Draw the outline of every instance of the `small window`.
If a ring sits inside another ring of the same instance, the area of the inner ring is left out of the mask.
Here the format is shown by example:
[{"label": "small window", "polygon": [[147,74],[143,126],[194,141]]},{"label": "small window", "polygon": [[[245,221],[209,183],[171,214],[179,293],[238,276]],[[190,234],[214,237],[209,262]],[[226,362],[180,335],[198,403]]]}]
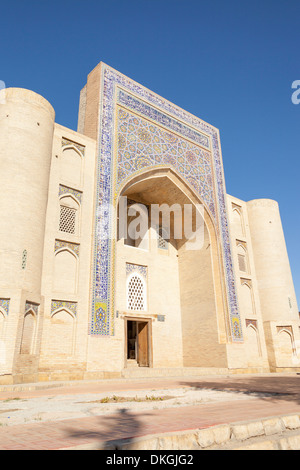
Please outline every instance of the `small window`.
[{"label": "small window", "polygon": [[64,206],[60,206],[60,213],[59,230],[63,232],[74,234],[75,233],[76,221],[76,209]]},{"label": "small window", "polygon": [[22,270],[25,270],[27,262],[27,250],[25,249],[22,254]]}]

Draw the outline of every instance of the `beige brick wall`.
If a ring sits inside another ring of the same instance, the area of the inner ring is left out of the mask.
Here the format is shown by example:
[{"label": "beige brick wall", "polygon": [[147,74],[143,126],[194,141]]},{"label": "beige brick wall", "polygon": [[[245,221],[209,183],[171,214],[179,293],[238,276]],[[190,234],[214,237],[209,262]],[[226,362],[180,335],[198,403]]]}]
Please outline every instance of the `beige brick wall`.
[{"label": "beige brick wall", "polygon": [[298,308],[284,235],[281,220],[278,203],[268,199],[260,199],[247,202],[256,276],[263,320],[267,338],[267,346],[271,370],[284,367],[299,367],[300,356],[297,347],[299,343],[299,325],[300,327]]},{"label": "beige brick wall", "polygon": [[[180,292],[177,251],[170,242],[167,251],[159,250],[152,231],[150,229],[148,249],[144,250],[124,245],[123,240],[118,241],[117,252],[116,299],[116,309],[121,312],[122,316],[118,321],[118,335],[120,342],[122,361],[124,365],[124,317],[133,317],[150,318],[152,323],[152,347],[153,367],[182,367],[181,307],[180,302]],[[147,266],[148,273],[147,286],[147,306],[145,312],[132,312],[127,309],[126,294],[126,262],[138,265]],[[157,315],[165,316],[165,322],[157,322]]]},{"label": "beige brick wall", "polygon": [[[5,103],[0,106],[1,131],[0,136],[0,159],[1,163],[0,180],[2,194],[0,201],[1,226],[0,231],[0,298],[10,298],[9,312],[5,319],[5,359],[0,365],[0,374],[9,382],[12,373],[18,373],[25,356],[20,354],[26,301],[35,302],[40,305],[39,316],[43,315],[43,301],[41,295],[41,285],[45,226],[49,176],[54,128],[54,111],[51,105],[41,96],[31,91],[17,88],[5,90]],[[39,351],[39,338],[35,336],[35,349],[26,366],[28,373],[36,372],[36,356]],[[36,331],[39,332],[39,318],[35,318]]]},{"label": "beige brick wall", "polygon": [[[54,138],[50,179],[44,254],[42,291],[45,298],[45,313],[43,325],[42,343],[39,367],[41,378],[60,370],[63,377],[69,372],[73,374],[77,369],[80,378],[86,368],[88,349],[88,326],[90,310],[90,285],[92,256],[93,210],[95,175],[95,141],[62,126],[56,124]],[[76,224],[75,233],[71,233],[60,230],[60,204],[71,206],[76,209]],[[52,300],[68,303],[76,304],[76,315],[67,308],[51,310]],[[67,189],[59,196],[59,188],[61,184]],[[61,244],[59,249],[55,250],[56,240]],[[73,153],[66,156],[66,150]],[[77,153],[79,148],[84,154]],[[62,139],[67,139],[62,146]]]},{"label": "beige brick wall", "polygon": [[[266,370],[269,368],[265,341],[265,337],[258,286],[255,271],[255,267],[252,241],[247,207],[247,203],[235,197],[228,195],[227,200],[228,212],[230,224],[230,229],[231,241],[239,306],[242,323],[244,339],[244,344],[237,347],[230,345],[228,346],[231,368],[249,367],[250,369],[255,368]],[[245,263],[239,261],[240,256],[244,257]]]},{"label": "beige brick wall", "polygon": [[227,367],[226,350],[224,344],[219,343],[216,301],[215,298],[218,293],[214,283],[212,264],[211,244],[210,241],[214,236],[212,233],[210,237],[206,226],[205,229],[204,243],[202,248],[196,251],[192,250],[187,250],[185,244],[179,251],[179,265],[181,298],[182,320],[183,348],[183,362],[184,366],[193,367]]}]

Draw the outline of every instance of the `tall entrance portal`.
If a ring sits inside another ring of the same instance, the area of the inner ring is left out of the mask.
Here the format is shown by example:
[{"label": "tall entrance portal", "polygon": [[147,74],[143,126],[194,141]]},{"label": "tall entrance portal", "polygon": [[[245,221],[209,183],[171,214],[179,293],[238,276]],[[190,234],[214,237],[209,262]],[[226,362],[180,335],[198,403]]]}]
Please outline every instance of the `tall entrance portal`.
[{"label": "tall entrance portal", "polygon": [[224,305],[217,309],[218,315],[222,316],[225,307],[227,324],[226,340],[241,342],[243,338],[237,300],[227,216],[226,197],[218,130],[141,86],[104,64],[100,64],[89,76],[87,86],[82,95],[82,111],[80,119],[84,120],[84,133],[89,128],[88,135],[98,142],[95,219],[95,243],[93,271],[93,287],[91,300],[92,308],[90,326],[90,334],[94,336],[108,336],[113,337],[116,333],[116,298],[114,294],[116,284],[115,267],[115,225],[108,207],[112,206],[116,209],[122,190],[132,178],[140,177],[145,171],[154,172],[167,168],[174,172],[201,203],[205,205],[217,236],[218,250],[218,271],[224,281],[222,293],[218,292],[218,302],[224,301]]}]

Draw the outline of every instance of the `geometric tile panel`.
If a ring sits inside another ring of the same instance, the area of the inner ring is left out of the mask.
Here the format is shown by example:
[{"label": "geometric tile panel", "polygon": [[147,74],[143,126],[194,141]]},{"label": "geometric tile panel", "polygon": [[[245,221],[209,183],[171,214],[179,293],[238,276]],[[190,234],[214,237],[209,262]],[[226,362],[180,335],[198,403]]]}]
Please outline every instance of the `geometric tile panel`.
[{"label": "geometric tile panel", "polygon": [[74,196],[78,201],[81,204],[82,192],[60,184],[59,187],[59,196],[65,195],[66,194],[70,194]]},{"label": "geometric tile panel", "polygon": [[9,310],[10,299],[0,299],[0,308],[5,311],[8,316]]},{"label": "geometric tile panel", "polygon": [[118,103],[126,106],[126,108],[131,109],[140,114],[147,116],[152,120],[161,125],[168,128],[169,130],[180,134],[184,137],[193,141],[209,150],[210,150],[210,142],[209,137],[202,133],[190,127],[185,125],[181,122],[169,116],[159,110],[140,100],[128,93],[124,92],[121,88],[118,92]]},{"label": "geometric tile panel", "polygon": [[202,200],[213,215],[215,207],[212,186],[212,176],[211,157],[210,153],[197,145],[159,127],[144,119],[126,111],[122,108],[118,108],[118,161],[117,188],[135,173],[135,172],[148,167],[158,167],[169,165],[176,169],[179,174],[183,175],[185,179],[196,192],[201,195]]},{"label": "geometric tile panel", "polygon": [[27,310],[33,310],[36,315],[38,314],[39,305],[31,302],[26,301],[25,306],[25,313],[29,311]]},{"label": "geometric tile panel", "polygon": [[251,326],[253,326],[256,330],[257,328],[257,320],[247,319],[245,320],[246,324],[246,327]]},{"label": "geometric tile panel", "polygon": [[127,263],[126,264],[126,277],[135,272],[141,275],[146,282],[147,280],[147,267],[145,266],[135,264]]},{"label": "geometric tile panel", "polygon": [[78,149],[83,156],[84,156],[85,152],[85,146],[78,144],[68,139],[64,138],[62,138],[62,147],[67,146],[72,146]]},{"label": "geometric tile panel", "polygon": [[52,300],[51,305],[51,314],[55,311],[61,308],[65,308],[71,311],[74,315],[75,317],[77,314],[77,302],[62,301],[56,300]]},{"label": "geometric tile panel", "polygon": [[78,244],[73,243],[60,240],[55,240],[55,245],[54,250],[55,252],[63,248],[68,248],[78,256],[79,256],[79,251],[80,245]]}]

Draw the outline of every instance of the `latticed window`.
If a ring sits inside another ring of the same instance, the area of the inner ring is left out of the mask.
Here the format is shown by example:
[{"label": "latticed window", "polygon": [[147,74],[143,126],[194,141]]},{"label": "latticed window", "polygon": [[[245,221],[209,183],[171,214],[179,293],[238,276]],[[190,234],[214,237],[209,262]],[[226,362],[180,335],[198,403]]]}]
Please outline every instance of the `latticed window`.
[{"label": "latticed window", "polygon": [[127,308],[130,310],[146,310],[146,295],[145,282],[139,274],[135,273],[128,279],[127,290]]},{"label": "latticed window", "polygon": [[76,223],[76,209],[61,205],[60,208],[60,213],[59,230],[63,232],[74,234],[75,233]]},{"label": "latticed window", "polygon": [[26,267],[27,259],[27,250],[24,250],[22,256],[22,269],[23,271]]}]

